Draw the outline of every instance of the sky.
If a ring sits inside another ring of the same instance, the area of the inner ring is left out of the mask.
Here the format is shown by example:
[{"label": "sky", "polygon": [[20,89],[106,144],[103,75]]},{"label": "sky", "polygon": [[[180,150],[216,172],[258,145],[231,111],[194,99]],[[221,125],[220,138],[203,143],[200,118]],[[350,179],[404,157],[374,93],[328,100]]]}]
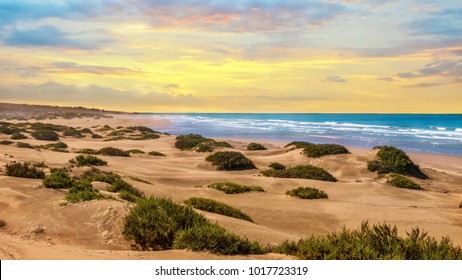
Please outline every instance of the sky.
[{"label": "sky", "polygon": [[462,0],[437,1],[323,0],[278,0],[220,1],[178,0],[8,1],[0,0],[0,102],[61,105],[144,112],[275,112],[404,113],[462,113]]}]

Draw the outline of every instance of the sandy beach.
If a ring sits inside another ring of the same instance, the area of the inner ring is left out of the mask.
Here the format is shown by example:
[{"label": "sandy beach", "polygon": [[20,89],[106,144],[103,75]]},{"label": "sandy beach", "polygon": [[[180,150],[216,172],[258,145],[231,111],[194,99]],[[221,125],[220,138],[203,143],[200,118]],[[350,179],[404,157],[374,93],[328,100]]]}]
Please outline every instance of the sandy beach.
[{"label": "sandy beach", "polygon": [[[41,180],[5,176],[3,165],[12,161],[31,161],[42,162],[51,167],[69,167],[69,160],[77,156],[76,150],[85,148],[98,149],[109,146],[125,150],[139,149],[145,152],[156,151],[164,153],[167,157],[154,157],[147,154],[133,154],[129,157],[98,156],[109,163],[100,169],[115,172],[148,195],[172,198],[177,203],[194,196],[212,198],[240,209],[252,217],[255,223],[201,211],[210,220],[237,234],[259,242],[263,245],[280,243],[285,240],[296,240],[313,235],[322,235],[344,228],[358,228],[362,221],[368,220],[372,223],[385,222],[398,226],[401,235],[415,226],[424,229],[437,238],[448,236],[458,245],[462,245],[462,210],[458,207],[462,200],[462,157],[449,155],[409,153],[410,157],[429,176],[431,180],[416,180],[426,191],[416,191],[392,187],[383,180],[377,180],[377,174],[367,171],[367,162],[374,158],[376,152],[362,148],[350,148],[351,154],[336,155],[313,159],[303,155],[299,149],[284,148],[285,142],[260,141],[269,149],[264,151],[249,151],[244,148],[251,141],[244,139],[226,139],[235,149],[241,152],[255,163],[257,169],[242,171],[218,171],[204,159],[207,154],[190,151],[180,151],[174,147],[175,135],[163,135],[158,139],[137,141],[125,139],[116,141],[107,141],[87,137],[78,139],[70,137],[61,138],[69,147],[69,153],[19,148],[13,145],[0,145],[0,164],[3,170],[0,174],[0,217],[8,224],[0,230],[0,259],[291,259],[289,256],[276,254],[241,256],[224,256],[180,250],[148,252],[132,251],[129,241],[125,240],[121,232],[124,218],[130,209],[128,203],[111,200],[101,200],[62,204],[66,191],[47,189],[41,186]],[[301,179],[287,179],[264,177],[258,174],[272,162],[279,162],[286,165],[309,164],[324,168],[337,178],[339,182],[329,182]],[[99,119],[95,118],[42,120],[41,122],[93,129],[97,126],[108,125],[112,127],[140,125],[152,127],[166,125],[161,121],[129,115],[114,114],[113,118]],[[266,191],[231,195],[207,188],[210,183],[228,181],[248,185],[260,186]],[[325,200],[302,200],[285,195],[286,191],[299,186],[315,187],[326,192],[330,198]],[[42,145],[48,142],[31,139],[20,140],[33,145]],[[141,178],[151,184],[132,180],[130,176]],[[0,141],[9,139],[8,135],[0,134]],[[74,169],[75,175],[82,170]]]}]

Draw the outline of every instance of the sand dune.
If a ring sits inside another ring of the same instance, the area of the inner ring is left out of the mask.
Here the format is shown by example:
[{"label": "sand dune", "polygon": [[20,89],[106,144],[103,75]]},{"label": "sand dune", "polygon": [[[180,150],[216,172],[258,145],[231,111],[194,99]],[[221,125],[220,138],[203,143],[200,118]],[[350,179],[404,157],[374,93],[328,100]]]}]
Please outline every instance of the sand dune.
[{"label": "sand dune", "polygon": [[[179,202],[193,196],[213,198],[238,208],[252,217],[255,223],[235,219],[215,214],[201,212],[209,219],[238,234],[265,244],[276,244],[284,240],[297,240],[305,236],[325,234],[346,227],[357,228],[363,220],[396,224],[403,234],[412,227],[418,226],[427,230],[436,237],[449,235],[457,245],[462,245],[462,214],[458,206],[462,199],[462,158],[455,156],[420,154],[410,154],[411,158],[430,176],[431,180],[417,180],[427,191],[417,191],[395,188],[376,178],[376,174],[367,171],[366,163],[374,157],[374,153],[364,149],[352,148],[352,154],[332,156],[316,159],[309,159],[298,150],[283,149],[284,143],[266,141],[269,151],[248,151],[243,149],[249,141],[241,140],[228,140],[231,144],[254,162],[258,169],[243,171],[218,171],[209,163],[204,160],[206,154],[189,151],[180,151],[174,148],[174,136],[162,135],[160,139],[139,141],[127,140],[105,142],[100,139],[82,138],[62,138],[69,146],[71,153],[62,153],[45,150],[22,149],[12,146],[0,146],[0,165],[12,161],[44,161],[49,167],[63,167],[68,165],[68,161],[77,155],[73,151],[83,148],[96,149],[109,146],[125,149],[135,149],[163,152],[167,157],[155,157],[147,155],[133,155],[129,158],[100,156],[108,162],[109,166],[100,168],[120,173],[128,181],[149,195],[170,197]],[[40,180],[0,176],[0,218],[6,221],[7,227],[0,229],[0,259],[223,259],[284,259],[289,257],[281,255],[247,256],[227,257],[187,251],[140,252],[131,250],[130,242],[124,239],[121,233],[123,220],[129,208],[127,203],[109,200],[93,201],[74,204],[63,202],[65,191],[42,188]],[[282,179],[259,176],[259,172],[275,161],[291,166],[308,163],[324,168],[340,180],[334,183],[299,179]],[[53,120],[49,122],[84,127],[107,124],[114,126],[127,126],[136,124],[154,126],[163,124],[143,118],[131,118],[125,115],[115,115],[113,119]],[[220,181],[230,181],[243,184],[262,186],[266,192],[230,195],[205,187],[209,184]],[[287,196],[284,192],[298,186],[316,187],[328,193],[330,199],[307,201]],[[132,180],[127,176],[134,176],[149,181],[152,185]],[[43,141],[29,139],[20,141],[40,146]],[[6,135],[0,134],[0,140],[8,139]]]}]

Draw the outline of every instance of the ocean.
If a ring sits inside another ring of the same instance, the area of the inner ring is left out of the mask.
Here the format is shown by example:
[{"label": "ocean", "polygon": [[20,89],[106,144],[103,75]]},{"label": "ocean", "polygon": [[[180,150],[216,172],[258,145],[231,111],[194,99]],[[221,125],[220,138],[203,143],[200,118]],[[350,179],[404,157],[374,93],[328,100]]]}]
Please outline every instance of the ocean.
[{"label": "ocean", "polygon": [[261,140],[306,141],[317,143],[334,143],[349,146],[367,147],[371,148],[378,145],[393,145],[408,151],[413,151],[462,155],[462,115],[458,114],[254,114],[232,113],[211,113],[163,114],[153,113],[151,117],[169,121],[171,124],[157,129],[177,135],[191,133],[197,133],[207,137],[234,138],[245,138]]}]

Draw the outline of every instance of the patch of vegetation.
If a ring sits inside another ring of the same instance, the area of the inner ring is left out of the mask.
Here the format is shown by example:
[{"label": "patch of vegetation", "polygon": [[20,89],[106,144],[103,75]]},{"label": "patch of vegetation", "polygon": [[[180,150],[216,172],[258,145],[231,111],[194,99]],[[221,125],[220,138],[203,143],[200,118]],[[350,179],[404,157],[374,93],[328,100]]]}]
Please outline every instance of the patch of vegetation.
[{"label": "patch of vegetation", "polygon": [[80,133],[86,134],[90,134],[93,135],[94,134],[92,130],[88,128],[84,128],[77,131]]},{"label": "patch of vegetation", "polygon": [[459,205],[459,208],[462,208],[462,201]]},{"label": "patch of vegetation", "polygon": [[98,151],[93,149],[88,148],[84,148],[84,149],[77,150],[76,153],[86,154],[90,154],[93,155],[98,154]]},{"label": "patch of vegetation", "polygon": [[77,129],[70,127],[72,128],[69,128],[65,130],[64,129],[63,136],[69,137],[80,138],[84,138],[85,136],[80,133]]},{"label": "patch of vegetation", "polygon": [[214,141],[214,145],[215,147],[226,148],[235,148],[232,145],[227,142],[223,141],[216,141],[215,143]]},{"label": "patch of vegetation", "polygon": [[122,136],[126,133],[123,132],[114,130],[115,131],[112,131],[105,136]]},{"label": "patch of vegetation", "polygon": [[309,157],[317,158],[329,155],[343,154],[347,154],[350,153],[348,149],[341,145],[335,144],[311,144],[313,145],[308,145],[303,149],[304,154],[308,156]]},{"label": "patch of vegetation", "polygon": [[151,185],[153,184],[150,182],[135,176],[128,176],[130,179],[136,181]]},{"label": "patch of vegetation", "polygon": [[181,150],[188,150],[192,149],[197,145],[203,142],[215,141],[212,139],[206,138],[198,134],[188,134],[186,135],[181,135],[176,137],[175,147]]},{"label": "patch of vegetation", "polygon": [[117,180],[121,180],[121,176],[117,174],[116,173],[103,171],[99,169],[95,168],[90,168],[92,169],[87,170],[81,175],[78,177],[82,180],[85,180],[91,182],[97,181],[102,182],[104,182],[110,184],[114,184]]},{"label": "patch of vegetation", "polygon": [[74,159],[70,160],[69,162],[74,163],[79,167],[84,166],[107,166],[107,161],[101,159],[95,156],[89,155],[79,155]]},{"label": "patch of vegetation", "polygon": [[89,182],[85,181],[73,181],[72,186],[69,190],[69,192],[65,197],[66,200],[72,203],[76,203],[82,201],[88,201],[96,199],[103,199],[107,198],[98,192],[100,191],[96,189],[92,187],[92,186]]},{"label": "patch of vegetation", "polygon": [[313,236],[303,239],[298,242],[285,242],[272,250],[276,252],[294,255],[299,259],[306,260],[462,260],[462,249],[454,245],[448,237],[444,237],[439,241],[418,228],[414,228],[404,237],[399,236],[397,227],[386,224],[379,224],[370,226],[367,222],[363,222],[360,229],[356,230],[348,230],[344,228],[342,231],[331,233],[325,236],[317,237]]},{"label": "patch of vegetation", "polygon": [[197,152],[203,152],[201,153],[209,152],[213,152],[214,149],[213,142],[204,142],[197,144],[194,148],[194,150]]},{"label": "patch of vegetation", "polygon": [[127,193],[128,193],[133,196],[140,198],[144,198],[145,196],[143,192],[142,191],[121,179],[117,179],[111,186],[108,187],[108,191],[113,192],[119,192],[124,191]]},{"label": "patch of vegetation", "polygon": [[156,151],[152,151],[148,153],[149,155],[153,156],[157,156],[166,157],[166,155],[162,153]]},{"label": "patch of vegetation", "polygon": [[2,219],[0,219],[0,228],[2,228],[6,226],[6,222]]},{"label": "patch of vegetation", "polygon": [[184,201],[185,204],[197,209],[209,212],[227,216],[252,222],[254,221],[246,214],[242,212],[238,209],[221,202],[215,200],[204,198],[197,197],[193,197]]},{"label": "patch of vegetation", "polygon": [[51,141],[58,141],[59,139],[59,135],[55,132],[51,130],[36,130],[31,133],[32,137],[33,137],[38,140]]},{"label": "patch of vegetation", "polygon": [[60,149],[65,149],[69,146],[65,143],[63,142],[59,142],[57,143],[52,143],[44,145],[41,145],[40,148],[47,149],[53,149],[51,150]]},{"label": "patch of vegetation", "polygon": [[120,198],[129,202],[133,202],[135,203],[141,198],[125,190],[121,190],[119,193],[119,196]]},{"label": "patch of vegetation", "polygon": [[10,162],[12,163],[8,163],[5,165],[6,175],[8,176],[25,178],[42,179],[46,176],[43,170],[39,169],[35,166],[29,162],[23,162],[25,163],[17,162]]},{"label": "patch of vegetation", "polygon": [[395,147],[391,146],[380,146],[374,148],[379,150],[377,156],[378,160],[374,161],[368,163],[368,170],[373,172],[377,172],[380,174],[390,173],[393,172],[399,174],[408,175],[422,179],[429,179],[420,169],[417,165],[415,165],[405,152]]},{"label": "patch of vegetation", "polygon": [[251,142],[253,143],[249,143],[247,147],[247,150],[267,150],[267,148],[262,145],[263,144],[257,143]]},{"label": "patch of vegetation", "polygon": [[20,140],[29,138],[27,136],[21,133],[14,133],[11,135],[11,139],[16,140]]},{"label": "patch of vegetation", "polygon": [[391,174],[391,179],[390,179],[386,182],[398,188],[403,188],[417,190],[423,190],[423,189],[420,185],[405,177],[401,175],[397,174]]},{"label": "patch of vegetation", "polygon": [[61,168],[57,168],[55,169],[51,169],[51,171],[50,175],[45,177],[42,181],[42,184],[47,188],[58,189],[62,189],[71,188],[74,181],[73,179],[69,177],[66,170]]},{"label": "patch of vegetation", "polygon": [[116,141],[129,139],[129,138],[122,136],[115,136],[117,137],[113,137],[108,139],[103,140],[107,142],[108,141]]},{"label": "patch of vegetation", "polygon": [[16,132],[12,129],[8,127],[3,126],[1,127],[0,128],[0,133],[8,135],[11,135],[15,133]]},{"label": "patch of vegetation", "polygon": [[112,128],[108,125],[104,125],[103,127],[96,130],[98,132],[103,132],[111,130],[113,130],[113,128]]},{"label": "patch of vegetation", "polygon": [[0,144],[3,145],[10,145],[14,143],[13,141],[6,140],[2,140],[1,142],[0,140]]},{"label": "patch of vegetation", "polygon": [[280,163],[276,162],[271,162],[269,166],[271,168],[275,170],[285,170],[286,168],[286,166]]},{"label": "patch of vegetation", "polygon": [[291,142],[284,147],[286,148],[292,146],[293,146],[297,149],[303,148],[301,149],[303,149],[309,146],[314,145],[313,143],[301,141],[295,141]]},{"label": "patch of vegetation", "polygon": [[229,182],[221,183],[223,182],[218,182],[209,185],[208,188],[217,189],[215,190],[221,191],[227,194],[234,194],[248,192],[254,191],[259,192],[264,192],[264,189],[258,186],[248,186],[237,184],[238,183]]},{"label": "patch of vegetation", "polygon": [[130,155],[129,153],[120,149],[111,147],[106,147],[99,150],[98,153],[99,154],[110,156],[116,156],[125,157],[129,157]]},{"label": "patch of vegetation", "polygon": [[23,148],[34,149],[34,146],[30,145],[32,144],[21,142],[17,142],[16,145],[19,148]]},{"label": "patch of vegetation", "polygon": [[159,132],[155,131],[148,127],[144,126],[129,126],[131,127],[127,127],[127,129],[134,130],[136,130],[142,133],[157,133]]},{"label": "patch of vegetation", "polygon": [[239,152],[229,151],[224,151],[220,152],[217,152],[208,156],[207,156],[205,160],[210,162],[214,165],[217,166],[217,170],[241,170],[252,169],[256,168],[253,162],[249,159]]},{"label": "patch of vegetation", "polygon": [[174,241],[173,248],[178,249],[189,249],[193,251],[207,251],[216,254],[227,255],[246,254],[261,254],[266,253],[257,242],[252,242],[245,238],[243,238],[224,229],[216,224],[205,223],[203,224],[197,224],[192,227],[182,230],[178,232]]},{"label": "patch of vegetation", "polygon": [[92,134],[91,138],[95,139],[99,139],[103,138],[101,135],[97,134]]},{"label": "patch of vegetation", "polygon": [[30,128],[33,130],[41,130],[52,131],[56,131],[61,132],[65,130],[70,127],[59,125],[52,124],[46,123],[42,123],[38,122],[36,123],[32,123],[30,124]]},{"label": "patch of vegetation", "polygon": [[327,199],[328,195],[323,191],[316,188],[306,187],[299,187],[297,188],[286,192],[287,195],[298,197],[302,199]]},{"label": "patch of vegetation", "polygon": [[142,134],[136,137],[130,138],[133,140],[151,140],[160,138],[161,137],[157,134],[153,133],[144,133],[146,134]]},{"label": "patch of vegetation", "polygon": [[130,149],[132,150],[127,150],[126,152],[134,154],[145,154],[145,152],[141,150],[137,149]]},{"label": "patch of vegetation", "polygon": [[334,182],[338,180],[324,169],[310,165],[300,165],[288,168],[281,170],[270,169],[262,171],[261,174],[268,177],[287,178],[296,178],[318,180]]}]

